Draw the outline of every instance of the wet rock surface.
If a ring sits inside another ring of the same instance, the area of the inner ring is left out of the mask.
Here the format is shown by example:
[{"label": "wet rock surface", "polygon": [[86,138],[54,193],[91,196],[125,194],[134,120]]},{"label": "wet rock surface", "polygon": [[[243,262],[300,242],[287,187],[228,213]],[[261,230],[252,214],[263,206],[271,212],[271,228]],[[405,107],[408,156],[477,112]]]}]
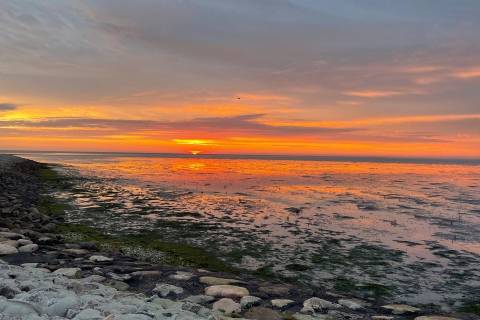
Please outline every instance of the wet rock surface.
[{"label": "wet rock surface", "polygon": [[[52,319],[127,319],[227,319],[231,317],[250,319],[370,319],[394,319],[452,320],[428,307],[422,308],[394,305],[378,304],[374,301],[367,301],[328,293],[324,290],[307,288],[278,280],[266,281],[247,275],[240,275],[189,268],[183,268],[143,261],[137,257],[114,249],[99,248],[95,243],[73,242],[63,235],[55,233],[55,226],[63,222],[61,217],[48,216],[38,208],[42,183],[36,174],[41,166],[37,163],[17,158],[0,156],[0,288],[0,319],[29,319],[33,320]],[[447,315],[451,318],[474,319],[474,315]]]}]

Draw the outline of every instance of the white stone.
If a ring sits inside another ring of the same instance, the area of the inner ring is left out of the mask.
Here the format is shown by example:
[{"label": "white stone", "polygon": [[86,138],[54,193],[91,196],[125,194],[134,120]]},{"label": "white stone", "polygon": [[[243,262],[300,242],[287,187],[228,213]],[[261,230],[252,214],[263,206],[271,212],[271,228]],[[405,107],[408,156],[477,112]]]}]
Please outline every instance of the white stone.
[{"label": "white stone", "polygon": [[302,310],[300,311],[303,313],[315,312],[324,310],[329,309],[337,309],[341,306],[338,305],[323,299],[321,299],[317,297],[313,297],[304,301]]},{"label": "white stone", "polygon": [[34,243],[30,240],[24,239],[20,239],[16,241],[19,246],[21,246],[28,245]]},{"label": "white stone", "polygon": [[90,257],[89,260],[93,262],[109,262],[113,261],[113,258],[103,256],[99,255],[94,255]]},{"label": "white stone", "polygon": [[85,309],[81,311],[72,319],[77,320],[99,320],[104,319],[104,318],[101,313],[97,310],[91,309]]},{"label": "white stone", "polygon": [[182,281],[187,281],[193,278],[194,276],[194,274],[189,272],[179,271],[177,271],[176,274],[175,274],[168,276],[172,279]]},{"label": "white stone", "polygon": [[78,278],[80,274],[81,270],[80,268],[61,268],[54,271],[53,274],[61,275],[70,278]]},{"label": "white stone", "polygon": [[359,310],[364,308],[365,304],[363,301],[355,299],[342,299],[338,300],[338,304],[339,304],[352,310]]},{"label": "white stone", "polygon": [[37,244],[29,244],[22,246],[18,248],[19,253],[20,252],[27,253],[31,253],[37,251],[39,247]]},{"label": "white stone", "polygon": [[12,232],[0,232],[0,238],[4,238],[16,240],[19,239],[24,238],[24,236],[20,234]]},{"label": "white stone", "polygon": [[260,304],[260,303],[262,299],[258,297],[247,295],[249,296],[243,296],[240,301],[241,308],[243,309],[247,309],[253,306]]},{"label": "white stone", "polygon": [[427,315],[425,316],[420,316],[415,318],[415,320],[460,320],[460,319],[452,317],[443,316],[433,315]]},{"label": "white stone", "polygon": [[388,310],[389,310],[394,314],[398,315],[408,313],[412,313],[419,312],[421,309],[411,306],[404,304],[388,304],[390,305],[385,305],[381,307]]},{"label": "white stone", "polygon": [[214,286],[210,286],[205,289],[205,294],[210,296],[221,297],[240,297],[246,296],[250,295],[248,289],[242,287],[229,285],[212,285]]},{"label": "white stone", "polygon": [[289,305],[295,302],[295,301],[288,299],[274,299],[270,301],[273,307],[281,309],[288,306]]},{"label": "white stone", "polygon": [[3,297],[0,297],[0,315],[7,316],[14,316],[19,318],[26,317],[32,315],[39,315],[40,313],[38,309],[33,305],[29,303],[21,301],[13,300],[8,300]]},{"label": "white stone", "polygon": [[20,265],[23,267],[26,268],[37,268],[39,264],[40,263],[25,263]]},{"label": "white stone", "polygon": [[223,298],[218,301],[216,301],[213,305],[212,310],[216,311],[220,311],[224,313],[225,315],[229,316],[235,314],[237,314],[241,312],[241,308],[240,304],[236,303],[236,302],[229,298]]},{"label": "white stone", "polygon": [[18,250],[14,247],[13,246],[1,243],[0,244],[0,255],[7,255],[14,254],[18,253]]},{"label": "white stone", "polygon": [[184,292],[183,288],[176,286],[168,284],[163,283],[161,284],[157,284],[156,286],[153,290],[153,292],[158,294],[163,297],[165,297],[169,295],[170,294],[179,295],[183,293]]},{"label": "white stone", "polygon": [[217,285],[226,285],[230,284],[241,283],[241,281],[234,279],[222,278],[207,276],[203,276],[199,278],[200,283],[202,283],[210,286]]}]

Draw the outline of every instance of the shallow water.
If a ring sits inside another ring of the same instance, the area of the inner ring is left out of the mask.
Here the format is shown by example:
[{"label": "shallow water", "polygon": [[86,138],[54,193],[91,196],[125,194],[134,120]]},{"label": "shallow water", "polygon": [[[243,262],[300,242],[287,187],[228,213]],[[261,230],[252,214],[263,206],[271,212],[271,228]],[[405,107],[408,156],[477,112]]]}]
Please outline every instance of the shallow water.
[{"label": "shallow water", "polygon": [[480,277],[480,166],[469,164],[354,162],[283,160],[131,157],[108,155],[56,154],[21,154],[31,159],[63,164],[68,172],[79,173],[88,179],[81,179],[76,189],[59,195],[76,204],[67,214],[71,221],[96,224],[111,232],[140,232],[146,230],[161,230],[165,238],[183,241],[209,249],[230,263],[246,268],[270,271],[305,282],[344,290],[355,282],[354,291],[367,295],[379,288],[388,290],[399,300],[418,303],[441,303],[447,305],[479,293]]}]

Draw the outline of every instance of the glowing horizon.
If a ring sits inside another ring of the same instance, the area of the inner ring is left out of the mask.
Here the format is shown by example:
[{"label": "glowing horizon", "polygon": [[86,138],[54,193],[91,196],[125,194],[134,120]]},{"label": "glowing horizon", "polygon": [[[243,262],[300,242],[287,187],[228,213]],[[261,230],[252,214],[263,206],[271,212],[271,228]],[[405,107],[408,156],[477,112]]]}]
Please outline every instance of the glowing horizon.
[{"label": "glowing horizon", "polygon": [[434,1],[385,2],[378,0],[360,4],[353,0],[334,3],[324,0],[282,0],[270,2],[219,0],[173,2],[144,0],[136,2],[110,0],[73,2],[55,1],[23,1],[5,0],[0,5],[0,55],[0,150],[35,150],[176,153],[197,154],[271,154],[451,158],[480,158],[480,34],[480,4],[464,1],[453,4]]}]

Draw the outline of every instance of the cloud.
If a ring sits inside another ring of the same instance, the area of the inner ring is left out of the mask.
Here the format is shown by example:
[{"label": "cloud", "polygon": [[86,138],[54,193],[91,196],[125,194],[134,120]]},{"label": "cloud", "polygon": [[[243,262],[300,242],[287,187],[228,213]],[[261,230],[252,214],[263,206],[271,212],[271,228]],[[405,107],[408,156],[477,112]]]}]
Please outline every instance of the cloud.
[{"label": "cloud", "polygon": [[0,103],[0,111],[10,111],[14,110],[18,108],[18,105],[13,103]]}]

